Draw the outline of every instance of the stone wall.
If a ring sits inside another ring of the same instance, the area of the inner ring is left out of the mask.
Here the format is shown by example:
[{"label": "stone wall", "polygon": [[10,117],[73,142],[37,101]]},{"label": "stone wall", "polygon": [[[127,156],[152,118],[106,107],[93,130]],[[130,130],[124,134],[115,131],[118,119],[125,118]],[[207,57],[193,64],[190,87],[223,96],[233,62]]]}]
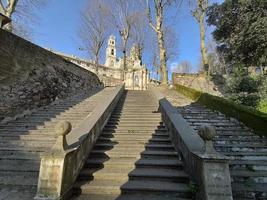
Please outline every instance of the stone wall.
[{"label": "stone wall", "polygon": [[65,98],[79,91],[90,90],[96,87],[100,87],[101,83],[96,75],[66,60],[59,56],[29,42],[19,37],[0,29],[0,122],[4,117],[13,116],[26,110],[30,110],[36,108],[46,105],[59,98]]},{"label": "stone wall", "polygon": [[[103,65],[99,64],[98,67],[98,76],[105,86],[115,86],[120,84],[124,81],[122,81],[123,71],[119,69],[107,67]],[[85,69],[94,73],[96,73],[96,70],[95,65],[92,60],[87,60],[79,58],[78,58],[75,56],[67,55],[62,53],[56,52],[50,49],[47,49],[50,51],[56,54],[73,63]]]},{"label": "stone wall", "polygon": [[[122,84],[124,81],[126,89],[141,90],[145,90],[147,87],[148,77],[147,70],[144,68],[137,68],[134,70],[129,69],[128,71],[125,71],[125,81],[121,80],[123,79],[123,70],[117,68],[113,68],[109,67],[99,64],[98,67],[98,76],[105,86],[116,86]],[[48,49],[50,51],[56,54],[73,63],[78,65],[83,68],[96,74],[96,70],[95,65],[92,60],[87,60],[70,55],[68,55]]]},{"label": "stone wall", "polygon": [[208,93],[218,96],[222,96],[222,95],[217,86],[211,81],[207,80],[204,74],[192,74],[178,73],[174,73],[173,72],[172,77],[173,84],[179,84],[188,87]]}]

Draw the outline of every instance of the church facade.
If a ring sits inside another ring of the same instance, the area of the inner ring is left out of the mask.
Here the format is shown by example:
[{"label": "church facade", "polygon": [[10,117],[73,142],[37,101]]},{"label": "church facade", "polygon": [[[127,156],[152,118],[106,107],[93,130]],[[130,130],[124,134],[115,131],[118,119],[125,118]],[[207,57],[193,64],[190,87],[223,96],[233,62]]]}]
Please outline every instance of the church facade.
[{"label": "church facade", "polygon": [[123,58],[117,58],[116,41],[115,36],[111,35],[108,41],[108,45],[106,51],[106,55],[105,66],[117,72],[111,75],[113,76],[111,77],[123,80],[127,89],[141,90],[145,90],[147,87],[148,77],[148,73],[145,66],[143,65],[142,65],[141,61],[138,56],[138,52],[136,47],[132,47],[131,52],[130,50],[130,55],[127,55],[126,60],[126,66],[124,70],[123,62]]}]

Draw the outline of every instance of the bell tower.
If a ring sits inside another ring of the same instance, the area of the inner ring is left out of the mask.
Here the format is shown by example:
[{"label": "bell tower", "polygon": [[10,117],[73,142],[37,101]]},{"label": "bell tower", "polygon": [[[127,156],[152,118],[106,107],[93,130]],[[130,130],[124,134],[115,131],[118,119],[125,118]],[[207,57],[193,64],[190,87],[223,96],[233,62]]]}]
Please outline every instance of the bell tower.
[{"label": "bell tower", "polygon": [[105,66],[113,68],[115,67],[116,59],[116,51],[115,36],[111,35],[109,38],[108,42],[108,46],[106,50],[106,57]]}]

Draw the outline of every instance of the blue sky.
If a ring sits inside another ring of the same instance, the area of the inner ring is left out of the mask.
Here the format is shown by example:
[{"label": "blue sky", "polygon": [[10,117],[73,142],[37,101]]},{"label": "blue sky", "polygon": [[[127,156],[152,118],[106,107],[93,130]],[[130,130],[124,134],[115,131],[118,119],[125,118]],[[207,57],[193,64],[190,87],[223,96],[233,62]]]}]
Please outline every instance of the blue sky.
[{"label": "blue sky", "polygon": [[[73,0],[64,0],[64,5],[62,1],[54,0],[50,0],[46,7],[42,8],[39,13],[39,23],[34,26],[34,38],[33,42],[43,47],[54,49],[54,50],[79,57],[88,58],[85,52],[79,50],[79,41],[77,38],[77,33],[79,26],[79,14],[86,4],[87,0],[81,0],[77,1]],[[198,25],[190,13],[187,5],[182,5],[177,15],[177,22],[175,22],[175,29],[178,36],[178,49],[177,56],[174,57],[169,64],[169,66],[173,65],[187,59],[191,63],[193,68],[192,71],[197,73],[200,60],[200,53],[199,30]],[[148,55],[144,54],[144,62],[148,64]],[[222,0],[213,0],[209,2],[222,2]],[[114,32],[115,36],[117,34],[115,30]]]}]

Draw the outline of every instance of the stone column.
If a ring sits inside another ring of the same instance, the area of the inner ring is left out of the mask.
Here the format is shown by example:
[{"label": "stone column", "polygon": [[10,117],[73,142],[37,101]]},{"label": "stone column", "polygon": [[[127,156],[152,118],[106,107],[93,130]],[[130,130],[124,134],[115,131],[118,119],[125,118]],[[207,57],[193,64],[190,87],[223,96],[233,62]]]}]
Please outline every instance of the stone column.
[{"label": "stone column", "polygon": [[66,165],[64,164],[66,155],[67,154],[66,149],[67,149],[66,136],[71,130],[71,124],[68,122],[60,122],[55,126],[55,131],[58,135],[57,141],[52,148],[52,150],[49,154],[42,156],[41,161],[39,176],[37,194],[35,198],[37,200],[60,200],[66,194],[62,194],[63,180],[64,173]]},{"label": "stone column", "polygon": [[199,169],[199,175],[201,178],[202,183],[199,183],[200,190],[202,194],[199,194],[199,199],[214,200],[233,200],[232,196],[231,181],[230,176],[228,159],[220,154],[214,149],[213,145],[213,141],[215,137],[215,130],[213,126],[204,125],[199,129],[198,133],[200,137],[204,140],[205,144],[202,154],[198,155],[200,160]]}]

